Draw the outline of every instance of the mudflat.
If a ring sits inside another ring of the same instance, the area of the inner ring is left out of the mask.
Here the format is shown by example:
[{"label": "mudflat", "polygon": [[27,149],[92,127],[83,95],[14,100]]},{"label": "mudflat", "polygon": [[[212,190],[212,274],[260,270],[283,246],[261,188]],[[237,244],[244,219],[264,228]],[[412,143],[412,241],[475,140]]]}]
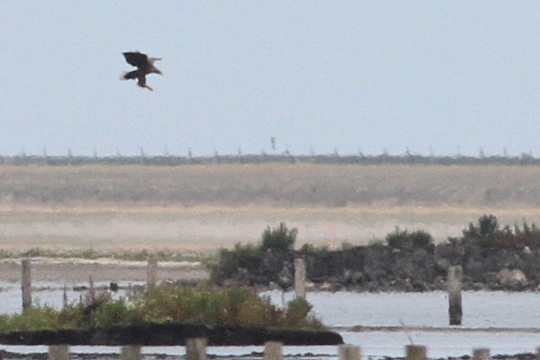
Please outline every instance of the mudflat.
[{"label": "mudflat", "polygon": [[236,243],[258,242],[265,228],[285,222],[289,228],[298,227],[297,245],[307,244],[336,246],[345,241],[354,244],[367,244],[372,241],[381,240],[396,228],[428,231],[438,243],[452,236],[460,236],[463,229],[484,214],[495,214],[501,224],[540,223],[540,167],[528,166],[362,165],[342,165],[265,163],[261,164],[224,164],[165,166],[125,165],[91,165],[69,166],[31,165],[26,166],[0,165],[0,248],[9,251],[25,251],[35,248],[56,250],[83,249],[130,251],[169,249],[181,253],[214,252],[223,247],[231,247]]},{"label": "mudflat", "polygon": [[[147,262],[137,261],[118,261],[107,259],[100,259],[84,261],[77,259],[32,258],[31,265],[32,283],[49,282],[70,285],[88,285],[90,276],[93,282],[147,282]],[[207,280],[211,273],[202,264],[195,262],[176,263],[172,262],[158,263],[158,281],[169,280]],[[20,258],[11,260],[1,260],[0,265],[0,280],[15,284],[21,282],[22,271]]]}]

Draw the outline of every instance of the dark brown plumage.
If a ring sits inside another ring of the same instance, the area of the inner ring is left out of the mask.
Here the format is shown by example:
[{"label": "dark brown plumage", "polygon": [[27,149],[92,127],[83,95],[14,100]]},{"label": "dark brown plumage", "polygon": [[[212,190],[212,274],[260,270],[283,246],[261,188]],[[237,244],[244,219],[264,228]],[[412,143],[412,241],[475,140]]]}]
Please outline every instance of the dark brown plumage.
[{"label": "dark brown plumage", "polygon": [[151,73],[155,73],[163,75],[161,71],[157,69],[154,65],[155,61],[161,60],[161,58],[150,58],[145,54],[138,52],[124,52],[123,54],[127,62],[131,65],[137,67],[137,70],[136,70],[122,74],[121,80],[138,79],[137,85],[141,87],[146,88],[152,91],[154,90],[146,84],[146,75]]}]

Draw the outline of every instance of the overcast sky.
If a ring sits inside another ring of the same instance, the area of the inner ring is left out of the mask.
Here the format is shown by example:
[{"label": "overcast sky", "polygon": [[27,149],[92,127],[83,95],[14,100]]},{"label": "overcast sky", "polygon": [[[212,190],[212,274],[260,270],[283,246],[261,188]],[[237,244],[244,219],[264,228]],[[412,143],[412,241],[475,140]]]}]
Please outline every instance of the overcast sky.
[{"label": "overcast sky", "polygon": [[[487,155],[502,154],[504,147],[511,156],[531,151],[535,157],[540,156],[540,11],[536,2],[496,1],[236,1],[13,1],[2,1],[0,8],[0,49],[4,60],[0,76],[0,155],[35,154],[65,155],[69,148],[76,155],[138,155],[142,147],[146,154],[163,155],[166,147],[170,154],[186,155],[189,147],[195,155],[226,154],[272,152],[270,139],[275,136],[278,154],[288,149],[292,154],[332,153],[336,148],[340,154],[381,154],[384,148],[391,154],[403,154],[408,146],[411,152],[427,155],[432,151],[439,155],[478,155],[480,147]],[[153,74],[146,78],[153,92],[137,87],[135,81],[119,81],[122,72],[133,70],[123,59],[122,52],[136,50],[164,59],[156,64],[165,76]]]}]

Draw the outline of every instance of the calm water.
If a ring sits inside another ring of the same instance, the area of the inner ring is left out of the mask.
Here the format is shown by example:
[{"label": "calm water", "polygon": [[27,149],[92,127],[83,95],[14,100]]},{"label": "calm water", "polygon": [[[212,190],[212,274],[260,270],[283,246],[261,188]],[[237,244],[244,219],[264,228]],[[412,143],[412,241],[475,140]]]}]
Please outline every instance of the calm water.
[{"label": "calm water", "polygon": [[[307,300],[314,306],[313,311],[328,327],[375,326],[411,326],[448,327],[448,299],[444,292],[414,293],[362,293],[338,292],[336,293],[308,293]],[[520,332],[501,332],[497,333],[480,331],[464,332],[424,332],[420,331],[406,332],[350,332],[341,332],[346,343],[360,345],[365,356],[379,357],[388,356],[404,356],[404,346],[411,343],[428,346],[428,357],[435,358],[471,354],[474,348],[486,347],[491,349],[492,354],[513,354],[527,352],[535,352],[540,343],[540,333]],[[462,328],[478,329],[491,327],[504,328],[540,328],[540,293],[473,292],[463,292],[463,321]],[[0,299],[1,313],[15,313],[21,311],[20,284],[0,284]],[[34,287],[54,287],[54,289],[37,291],[33,296],[34,302],[62,307],[63,292],[59,284],[36,283]],[[308,353],[337,356],[337,347],[285,347],[284,353],[291,355]],[[263,347],[210,347],[207,353],[219,355],[239,355],[263,351]],[[184,355],[185,351],[183,347],[166,347],[152,348],[144,348],[145,353],[165,353],[175,355]],[[291,293],[282,294],[278,291],[264,293],[278,306],[291,300],[295,296]],[[73,347],[72,352],[120,352],[116,347]],[[35,352],[47,352],[47,347],[22,347],[0,346],[8,351]],[[68,300],[77,302],[81,292],[68,291]]]}]

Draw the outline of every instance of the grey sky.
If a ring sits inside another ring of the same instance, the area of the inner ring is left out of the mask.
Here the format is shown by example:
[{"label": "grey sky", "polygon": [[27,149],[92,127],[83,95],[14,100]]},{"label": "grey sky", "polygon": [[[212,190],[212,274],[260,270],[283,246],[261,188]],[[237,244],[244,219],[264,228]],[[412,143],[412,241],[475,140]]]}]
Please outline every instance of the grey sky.
[{"label": "grey sky", "polygon": [[[477,155],[481,146],[486,154],[501,154],[505,146],[511,156],[530,151],[540,156],[539,112],[540,12],[536,2],[476,1],[145,1],[3,1],[0,10],[0,48],[4,59],[0,79],[0,155],[15,155],[21,153],[41,155],[45,147],[49,154],[64,155],[70,147],[74,154],[91,155],[96,148],[98,155],[138,155],[142,146],[146,154],[162,155],[166,146],[170,154],[186,155],[189,147],[195,155],[224,154],[272,152],[270,138],[275,135],[278,153],[288,149],[294,154],[331,153],[336,147],[340,154],[357,153],[359,147],[365,154],[380,154],[385,147],[390,154],[403,154],[406,149],[428,155],[431,147],[436,154],[456,154]],[[165,76],[149,75],[146,80],[155,92],[137,87],[134,81],[118,81],[123,71],[132,70],[120,53],[135,50],[164,59],[156,64]]]}]

